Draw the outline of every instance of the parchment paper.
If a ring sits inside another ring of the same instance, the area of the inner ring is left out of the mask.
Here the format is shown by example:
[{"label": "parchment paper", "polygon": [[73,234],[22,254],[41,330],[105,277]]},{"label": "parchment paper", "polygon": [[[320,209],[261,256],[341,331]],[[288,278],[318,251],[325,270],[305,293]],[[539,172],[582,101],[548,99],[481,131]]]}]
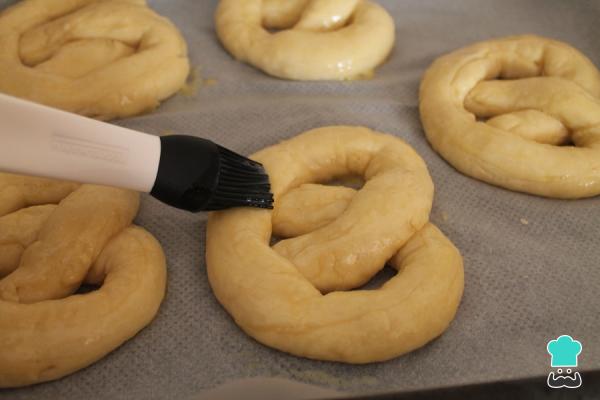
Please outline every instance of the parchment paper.
[{"label": "parchment paper", "polygon": [[[444,335],[422,349],[389,362],[363,366],[312,361],[291,356],[260,345],[240,331],[212,295],[205,272],[204,251],[206,215],[173,210],[146,196],[136,222],[148,229],[161,241],[168,259],[168,294],[155,321],[138,335],[95,365],[61,380],[24,389],[0,391],[1,399],[59,398],[64,399],[195,399],[225,383],[248,378],[282,378],[354,394],[390,392],[547,375],[551,368],[546,343],[561,334],[568,334],[583,342],[579,371],[600,368],[600,264],[600,198],[574,201],[551,200],[503,190],[463,176],[432,151],[424,137],[418,115],[418,86],[422,73],[437,56],[475,41],[512,34],[535,33],[570,42],[600,66],[600,0],[376,0],[389,10],[397,23],[397,40],[393,54],[371,80],[348,82],[293,82],[274,79],[249,66],[235,61],[222,49],[214,33],[212,17],[216,0],[153,0],[151,6],[174,21],[187,39],[191,60],[200,76],[186,93],[175,97],[150,114],[116,123],[154,134],[177,132],[208,137],[245,155],[319,125],[341,124],[362,125],[399,136],[409,142],[427,162],[437,191],[431,217],[464,255],[466,282],[464,297],[455,321]],[[0,8],[14,1],[0,0]]]}]

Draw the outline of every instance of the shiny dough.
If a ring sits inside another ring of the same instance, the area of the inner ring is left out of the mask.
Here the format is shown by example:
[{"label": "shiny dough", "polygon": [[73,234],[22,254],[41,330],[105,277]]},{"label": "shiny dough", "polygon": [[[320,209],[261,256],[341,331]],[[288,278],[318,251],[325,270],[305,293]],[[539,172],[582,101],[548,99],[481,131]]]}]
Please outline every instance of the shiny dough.
[{"label": "shiny dough", "polygon": [[[462,295],[463,285],[462,259],[458,251],[438,229],[427,222],[433,195],[433,185],[424,162],[412,149],[400,139],[364,128],[339,126],[316,129],[256,153],[253,158],[263,163],[269,175],[276,201],[274,211],[240,208],[210,214],[208,225],[206,256],[209,281],[217,298],[244,331],[260,342],[283,351],[310,358],[353,363],[365,363],[386,360],[418,348],[441,334],[453,319]],[[400,272],[378,290],[341,291],[361,286],[388,262]],[[313,184],[349,175],[360,175],[367,181],[360,190]],[[281,236],[299,235],[270,246],[271,232]]]},{"label": "shiny dough", "polygon": [[[0,205],[4,206],[0,215],[0,388],[22,386],[59,378],[92,364],[133,336],[153,319],[164,296],[166,280],[166,264],[160,244],[147,232],[130,224],[138,211],[139,199],[137,193],[113,188],[89,185],[79,186],[42,179],[0,174]],[[82,295],[72,294],[84,283],[101,286],[96,290]]]},{"label": "shiny dough", "polygon": [[600,73],[587,57],[567,44],[537,36],[516,36],[478,43],[443,56],[434,62],[423,78],[420,91],[420,109],[422,122],[429,142],[447,161],[460,171],[475,178],[509,189],[543,196],[570,199],[600,195]]},{"label": "shiny dough", "polygon": [[[225,48],[237,59],[251,64],[269,74],[281,78],[297,80],[333,80],[352,79],[370,76],[375,68],[384,61],[392,49],[395,38],[394,21],[385,9],[375,3],[365,0],[221,0],[215,16],[217,34]],[[279,29],[277,33],[270,30]]]},{"label": "shiny dough", "polygon": [[189,70],[186,45],[178,30],[166,19],[158,15],[147,7],[144,0],[24,0],[0,13],[0,92],[5,93],[87,116],[105,119],[130,116],[154,109],[160,101],[172,95],[183,86]]}]

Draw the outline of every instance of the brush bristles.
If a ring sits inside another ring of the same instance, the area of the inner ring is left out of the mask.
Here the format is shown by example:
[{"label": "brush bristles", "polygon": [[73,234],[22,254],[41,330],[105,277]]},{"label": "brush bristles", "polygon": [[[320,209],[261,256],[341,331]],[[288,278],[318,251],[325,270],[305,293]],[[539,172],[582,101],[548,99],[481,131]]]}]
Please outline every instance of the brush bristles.
[{"label": "brush bristles", "polygon": [[220,164],[218,181],[211,198],[205,208],[208,211],[217,210],[234,207],[254,207],[268,209],[273,209],[273,196],[270,192],[270,187],[269,178],[261,164],[240,155],[218,145]]}]

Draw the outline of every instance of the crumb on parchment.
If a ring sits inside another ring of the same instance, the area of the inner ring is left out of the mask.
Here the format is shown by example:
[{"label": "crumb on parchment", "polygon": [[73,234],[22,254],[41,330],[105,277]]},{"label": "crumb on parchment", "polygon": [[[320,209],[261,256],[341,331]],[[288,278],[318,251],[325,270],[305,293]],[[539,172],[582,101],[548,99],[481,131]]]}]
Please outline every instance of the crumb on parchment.
[{"label": "crumb on parchment", "polygon": [[201,67],[192,67],[189,75],[184,85],[180,90],[179,93],[186,97],[192,97],[196,96],[201,86],[214,86],[219,82],[213,78],[206,78],[206,79],[202,76],[202,72]]}]

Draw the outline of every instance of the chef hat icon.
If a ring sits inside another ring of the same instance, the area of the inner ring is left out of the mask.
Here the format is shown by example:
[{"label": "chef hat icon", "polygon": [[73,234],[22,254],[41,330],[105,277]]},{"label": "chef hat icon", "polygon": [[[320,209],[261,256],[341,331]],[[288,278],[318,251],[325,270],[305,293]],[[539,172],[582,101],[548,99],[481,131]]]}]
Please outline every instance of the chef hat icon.
[{"label": "chef hat icon", "polygon": [[582,351],[582,344],[568,335],[560,335],[557,339],[549,341],[547,345],[547,350],[551,357],[551,367],[577,367],[578,363],[578,356]]}]

